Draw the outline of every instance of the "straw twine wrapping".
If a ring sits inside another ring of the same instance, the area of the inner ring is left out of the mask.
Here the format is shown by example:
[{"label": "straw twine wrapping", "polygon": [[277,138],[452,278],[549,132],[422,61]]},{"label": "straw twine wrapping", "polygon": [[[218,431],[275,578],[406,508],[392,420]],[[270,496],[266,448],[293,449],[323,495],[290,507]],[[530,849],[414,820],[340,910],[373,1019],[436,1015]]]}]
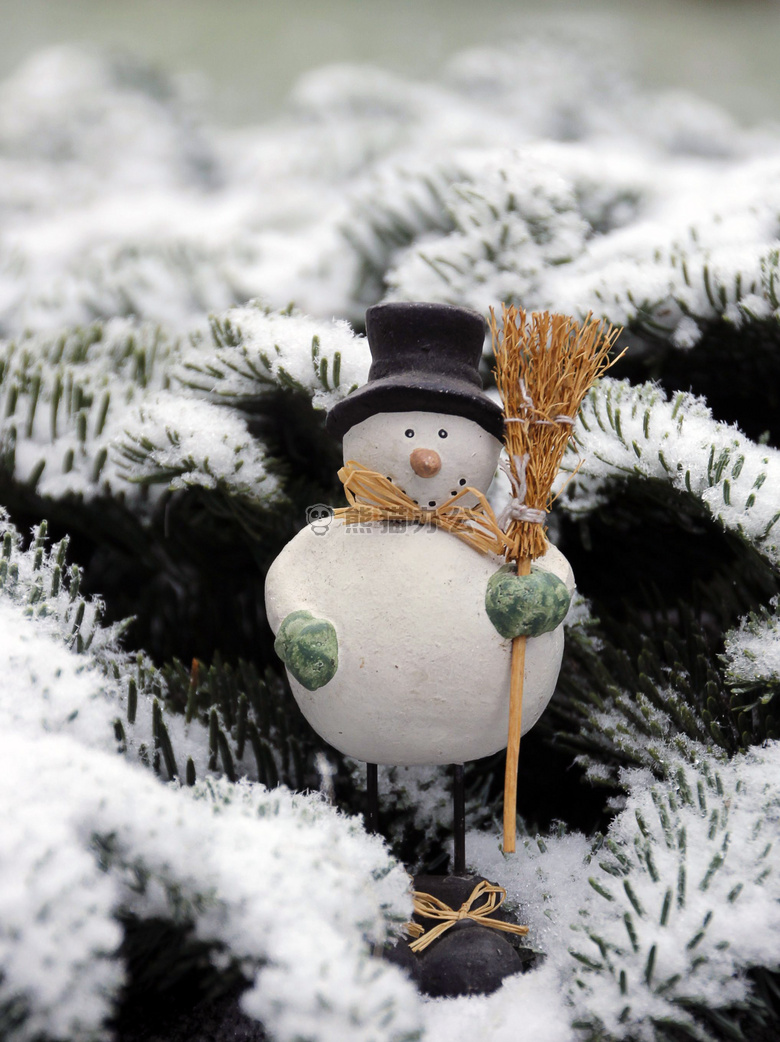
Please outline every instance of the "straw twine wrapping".
[{"label": "straw twine wrapping", "polygon": [[[416,953],[420,952],[462,919],[469,919],[481,925],[522,936],[528,934],[528,927],[488,917],[500,908],[506,898],[506,889],[483,880],[475,887],[469,897],[457,911],[444,902],[430,894],[417,891],[413,892],[413,905],[415,913],[429,919],[441,920],[437,925],[426,931],[424,927],[415,922],[408,922],[405,928],[409,934],[417,939],[408,946]],[[485,903],[475,908],[474,904],[483,896],[487,898]]]},{"label": "straw twine wrapping", "polygon": [[[503,555],[507,547],[506,539],[487,500],[481,492],[468,486],[433,510],[424,510],[383,475],[363,467],[354,460],[349,460],[338,473],[350,506],[335,510],[335,516],[344,520],[347,525],[380,521],[413,521],[433,524],[453,534],[479,552]],[[459,501],[468,494],[477,498],[479,506],[473,508],[460,505]]]}]

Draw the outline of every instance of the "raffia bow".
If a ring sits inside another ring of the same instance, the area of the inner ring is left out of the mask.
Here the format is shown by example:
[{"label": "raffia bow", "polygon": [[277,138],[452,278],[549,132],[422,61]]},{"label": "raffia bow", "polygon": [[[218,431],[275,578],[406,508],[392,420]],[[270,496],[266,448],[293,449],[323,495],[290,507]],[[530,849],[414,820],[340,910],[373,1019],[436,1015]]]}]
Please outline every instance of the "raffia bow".
[{"label": "raffia bow", "polygon": [[[426,918],[441,920],[437,925],[426,931],[424,927],[414,921],[406,924],[407,933],[416,938],[409,946],[412,951],[417,953],[422,951],[459,921],[463,919],[469,919],[481,925],[522,936],[528,934],[528,927],[489,917],[500,908],[506,898],[506,889],[483,880],[475,888],[467,899],[457,911],[432,895],[417,891],[413,892],[413,905],[415,913]],[[475,908],[475,904],[482,896],[487,896],[485,903]]]},{"label": "raffia bow", "polygon": [[[453,534],[481,553],[492,552],[503,556],[507,545],[506,539],[484,494],[469,485],[436,508],[424,510],[385,476],[361,466],[358,462],[350,459],[338,473],[350,506],[335,510],[335,516],[344,520],[347,525],[380,521],[410,521],[433,524]],[[478,507],[467,507],[459,504],[462,498],[471,495],[478,500]]]}]

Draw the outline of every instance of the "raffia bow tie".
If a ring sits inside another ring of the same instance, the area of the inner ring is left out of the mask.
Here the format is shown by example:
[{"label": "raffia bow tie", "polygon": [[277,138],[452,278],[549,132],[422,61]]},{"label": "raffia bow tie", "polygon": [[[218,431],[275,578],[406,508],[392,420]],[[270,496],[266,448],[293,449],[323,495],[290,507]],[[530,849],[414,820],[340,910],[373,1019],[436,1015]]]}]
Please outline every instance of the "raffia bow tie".
[{"label": "raffia bow tie", "polygon": [[[431,523],[453,534],[483,554],[490,552],[503,556],[507,545],[506,538],[484,494],[469,485],[436,508],[423,509],[383,475],[362,466],[350,459],[338,473],[350,506],[335,510],[335,516],[344,520],[347,525],[380,521],[412,521],[420,523]],[[478,507],[465,507],[460,501],[469,494],[477,499]]]},{"label": "raffia bow tie", "polygon": [[[415,913],[425,918],[441,920],[435,926],[428,930],[415,922],[407,923],[405,928],[409,934],[417,939],[408,945],[415,954],[421,951],[462,919],[470,919],[477,924],[521,936],[528,934],[528,927],[489,917],[500,908],[506,897],[506,889],[483,880],[475,888],[467,900],[456,910],[432,895],[417,891],[413,892],[413,905]],[[475,903],[485,895],[486,899],[482,905],[474,907]]]}]

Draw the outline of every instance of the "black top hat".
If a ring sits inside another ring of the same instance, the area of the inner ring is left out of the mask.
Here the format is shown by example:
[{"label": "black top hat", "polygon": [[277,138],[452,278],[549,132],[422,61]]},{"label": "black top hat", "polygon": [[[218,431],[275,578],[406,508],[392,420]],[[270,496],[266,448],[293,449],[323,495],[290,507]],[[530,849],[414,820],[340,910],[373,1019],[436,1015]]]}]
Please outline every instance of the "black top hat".
[{"label": "black top hat", "polygon": [[484,394],[478,368],[485,336],[485,322],[481,315],[468,309],[439,304],[414,302],[393,302],[370,307],[366,313],[367,336],[373,359],[367,383],[331,408],[326,421],[329,433],[340,438],[353,426],[380,412],[430,411],[462,416],[474,421],[499,440],[503,435],[502,408]]}]

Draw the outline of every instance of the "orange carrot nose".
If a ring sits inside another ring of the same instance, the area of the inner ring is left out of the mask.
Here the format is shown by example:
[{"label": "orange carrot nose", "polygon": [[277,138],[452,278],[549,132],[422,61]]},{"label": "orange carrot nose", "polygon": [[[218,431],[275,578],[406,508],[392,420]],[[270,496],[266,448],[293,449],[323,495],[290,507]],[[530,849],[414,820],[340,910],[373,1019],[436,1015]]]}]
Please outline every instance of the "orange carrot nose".
[{"label": "orange carrot nose", "polygon": [[410,464],[415,473],[420,477],[429,478],[434,476],[441,470],[441,459],[438,453],[431,449],[417,448],[410,455]]}]

